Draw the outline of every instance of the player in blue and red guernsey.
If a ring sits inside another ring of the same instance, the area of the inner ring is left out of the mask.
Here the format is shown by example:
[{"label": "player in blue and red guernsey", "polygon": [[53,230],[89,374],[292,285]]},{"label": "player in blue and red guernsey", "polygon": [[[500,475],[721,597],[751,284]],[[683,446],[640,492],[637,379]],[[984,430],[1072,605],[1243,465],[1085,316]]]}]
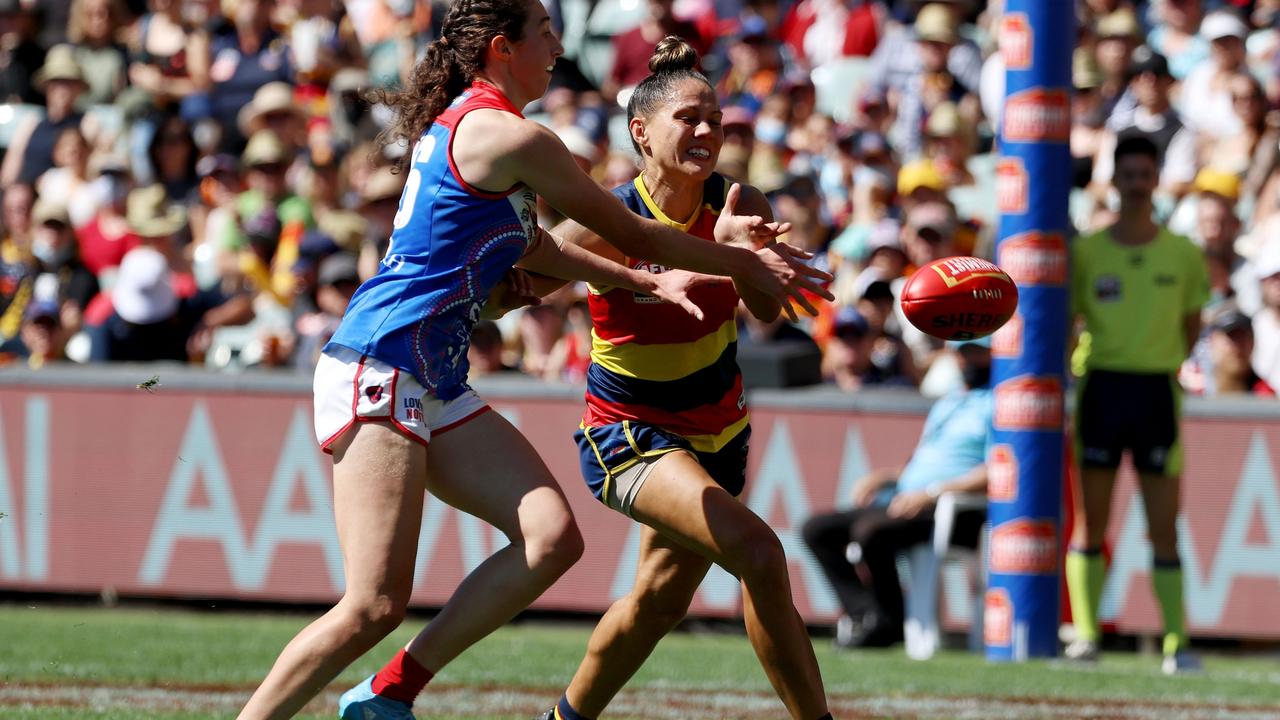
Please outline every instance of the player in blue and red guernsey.
[{"label": "player in blue and red guernsey", "polygon": [[[334,459],[334,516],[345,565],[345,589],[340,603],[290,641],[239,717],[290,718],[347,666],[399,625],[412,593],[424,490],[497,527],[511,542],[472,570],[433,622],[383,669],[340,698],[342,717],[411,719],[411,703],[429,679],[455,657],[529,605],[579,558],[583,543],[566,502],[542,460],[524,437],[466,386],[468,339],[484,304],[514,264],[543,274],[615,285],[663,298],[698,313],[684,292],[696,280],[688,273],[663,277],[629,269],[553,238],[537,228],[534,192],[563,213],[613,239],[625,252],[701,272],[727,275],[778,300],[801,292],[814,276],[785,248],[762,252],[702,241],[634,215],[582,172],[554,133],[520,115],[520,108],[544,94],[561,45],[539,0],[457,0],[444,20],[441,39],[431,45],[403,92],[384,99],[399,112],[392,139],[410,144],[406,181],[389,246],[377,274],[360,288],[316,368],[315,413],[317,438]],[[716,236],[745,243],[774,237],[781,228],[758,217],[723,213]]]}]

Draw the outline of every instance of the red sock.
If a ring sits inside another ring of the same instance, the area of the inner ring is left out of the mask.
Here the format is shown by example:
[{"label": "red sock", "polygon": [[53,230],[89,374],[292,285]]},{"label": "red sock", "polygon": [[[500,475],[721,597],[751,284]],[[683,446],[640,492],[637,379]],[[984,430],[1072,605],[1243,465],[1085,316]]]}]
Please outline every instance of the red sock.
[{"label": "red sock", "polygon": [[376,673],[372,681],[372,689],[375,694],[388,698],[412,704],[422,689],[433,678],[433,673],[424,667],[402,648],[392,660]]}]

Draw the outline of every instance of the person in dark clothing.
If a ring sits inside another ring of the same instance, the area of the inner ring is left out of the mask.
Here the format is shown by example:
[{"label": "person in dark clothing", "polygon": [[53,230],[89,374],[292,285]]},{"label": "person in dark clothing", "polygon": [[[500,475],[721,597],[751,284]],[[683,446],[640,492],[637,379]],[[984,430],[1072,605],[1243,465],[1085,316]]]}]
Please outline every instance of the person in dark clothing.
[{"label": "person in dark clothing", "polygon": [[[939,400],[930,411],[917,446],[909,461],[899,468],[878,470],[861,479],[853,489],[853,509],[819,514],[809,519],[802,528],[802,536],[836,593],[844,612],[838,622],[836,642],[839,647],[888,646],[902,641],[904,613],[902,591],[896,567],[897,553],[932,538],[934,503],[943,492],[986,492],[986,454],[990,445],[993,398],[990,388],[990,343],[985,339],[960,343],[956,350],[966,387]],[[955,544],[975,548],[985,515],[981,510],[958,513],[953,538]],[[853,563],[848,550],[856,542]]]},{"label": "person in dark clothing", "polygon": [[245,296],[228,297],[216,286],[180,299],[175,291],[168,262],[158,250],[144,246],[130,251],[122,261],[112,293],[113,312],[104,323],[92,330],[90,360],[97,362],[117,361],[140,362],[164,360],[186,362],[199,355],[210,331],[216,327],[244,322],[252,311],[249,298]]},{"label": "person in dark clothing", "polygon": [[79,127],[84,115],[75,109],[78,98],[87,88],[82,71],[74,55],[74,48],[69,45],[59,45],[50,50],[42,67],[34,75],[35,87],[45,93],[46,116],[38,121],[33,118],[17,129],[0,168],[0,184],[7,187],[15,182],[32,184],[43,173],[54,166],[53,151],[57,140],[64,130]]}]

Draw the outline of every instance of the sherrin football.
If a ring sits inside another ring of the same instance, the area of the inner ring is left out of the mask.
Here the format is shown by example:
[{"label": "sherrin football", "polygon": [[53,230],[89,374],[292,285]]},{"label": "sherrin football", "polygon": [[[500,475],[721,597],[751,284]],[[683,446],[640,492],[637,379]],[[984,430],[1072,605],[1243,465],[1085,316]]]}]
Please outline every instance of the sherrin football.
[{"label": "sherrin football", "polygon": [[1018,303],[1017,287],[1010,277],[996,265],[986,260],[968,256],[954,256],[933,261],[916,271],[907,281],[901,292],[901,303],[904,314],[913,325],[925,333],[944,340],[960,340],[980,338],[996,331],[1014,314]]}]

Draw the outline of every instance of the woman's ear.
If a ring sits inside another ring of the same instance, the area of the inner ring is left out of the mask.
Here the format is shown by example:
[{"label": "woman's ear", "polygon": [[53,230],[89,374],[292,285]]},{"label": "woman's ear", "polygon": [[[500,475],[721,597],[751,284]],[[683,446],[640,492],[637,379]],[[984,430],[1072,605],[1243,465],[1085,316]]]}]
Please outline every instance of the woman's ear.
[{"label": "woman's ear", "polygon": [[647,130],[644,120],[640,117],[633,117],[629,122],[628,129],[633,140],[641,149],[642,155],[647,148]]},{"label": "woman's ear", "polygon": [[488,50],[494,58],[507,62],[511,62],[513,51],[510,40],[504,35],[499,34],[494,36],[490,41],[488,45]]}]

